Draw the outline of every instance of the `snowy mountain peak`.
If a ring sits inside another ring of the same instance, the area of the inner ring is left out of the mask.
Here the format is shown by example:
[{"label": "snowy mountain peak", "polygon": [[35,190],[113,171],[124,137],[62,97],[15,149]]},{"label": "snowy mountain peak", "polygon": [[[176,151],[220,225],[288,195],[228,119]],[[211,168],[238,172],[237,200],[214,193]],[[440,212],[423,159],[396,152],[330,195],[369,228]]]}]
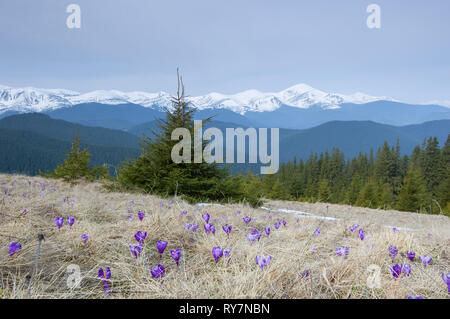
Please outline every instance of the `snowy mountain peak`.
[{"label": "snowy mountain peak", "polygon": [[[223,108],[242,114],[251,111],[260,112],[276,110],[283,105],[301,108],[308,108],[315,105],[325,109],[339,108],[341,104],[348,103],[361,104],[381,100],[393,100],[387,97],[373,97],[360,92],[349,95],[327,93],[313,88],[306,84],[297,84],[279,92],[263,92],[253,89],[230,95],[213,92],[202,96],[188,98],[194,106],[200,109],[215,108]],[[153,108],[171,107],[171,95],[165,92],[154,93],[140,92],[124,92],[116,90],[98,90],[86,93],[80,93],[73,91],[61,89],[41,89],[29,87],[23,88],[14,88],[0,85],[0,114],[7,111],[26,112],[41,112],[86,103],[98,103],[111,105],[126,104],[130,103]]]}]

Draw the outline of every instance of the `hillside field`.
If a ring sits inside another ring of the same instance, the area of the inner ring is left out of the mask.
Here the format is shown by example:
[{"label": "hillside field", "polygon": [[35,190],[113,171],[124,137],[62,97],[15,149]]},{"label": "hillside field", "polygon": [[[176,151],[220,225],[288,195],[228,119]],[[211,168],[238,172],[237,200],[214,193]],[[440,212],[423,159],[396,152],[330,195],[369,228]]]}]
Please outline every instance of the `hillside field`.
[{"label": "hillside field", "polygon": [[[450,272],[450,220],[447,216],[430,215],[327,204],[280,201],[265,201],[264,208],[255,209],[242,204],[214,205],[191,205],[177,198],[162,198],[145,194],[108,192],[98,183],[82,183],[72,186],[61,181],[20,175],[0,175],[0,298],[334,298],[407,298],[412,295],[427,298],[450,298],[441,275]],[[133,255],[129,246],[138,244],[134,236],[137,231],[147,231],[139,258]],[[389,269],[396,264],[410,264],[410,275],[402,274],[396,280]],[[231,250],[229,256],[221,256],[216,264],[211,249],[218,246]],[[110,267],[111,277],[106,280],[111,292],[106,292],[98,271]],[[215,225],[215,234],[206,234],[202,214],[210,213],[210,224]],[[150,269],[160,263],[166,270],[162,278],[153,278]],[[41,232],[45,238],[41,245],[39,259],[28,290],[30,278],[35,264],[38,247],[38,236]],[[256,255],[272,256],[266,267],[261,268],[256,262]],[[72,285],[73,270],[79,268],[81,281],[78,287]],[[167,241],[168,245],[161,258],[156,246],[156,241]],[[178,268],[169,251],[178,248],[181,253]],[[12,242],[21,244],[21,248],[11,255],[8,250]],[[348,246],[348,256],[338,256],[336,249]],[[254,227],[261,235],[259,240],[249,241]],[[398,247],[398,253],[392,258],[389,253],[389,244]],[[425,255],[433,259],[426,267],[418,258]],[[59,230],[55,222],[56,217],[64,217],[64,223]],[[225,225],[232,225],[229,238],[221,227]],[[406,257],[406,251],[416,252],[413,262]],[[186,224],[199,224],[195,233]],[[67,222],[69,216],[74,216],[74,224],[70,227]],[[139,210],[145,212],[142,222],[138,217]],[[88,240],[83,244],[82,234],[88,234]],[[355,231],[349,230],[353,224],[360,226]],[[246,224],[243,219],[246,215],[252,219]],[[360,239],[359,229],[363,229],[364,239]],[[270,235],[266,234],[265,227],[270,227]]]}]

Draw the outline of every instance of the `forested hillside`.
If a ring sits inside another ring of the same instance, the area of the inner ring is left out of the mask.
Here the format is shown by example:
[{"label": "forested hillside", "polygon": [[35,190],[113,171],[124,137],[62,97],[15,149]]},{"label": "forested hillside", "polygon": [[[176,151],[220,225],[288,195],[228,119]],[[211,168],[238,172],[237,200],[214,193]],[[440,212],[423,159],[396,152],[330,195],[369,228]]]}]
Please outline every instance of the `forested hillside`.
[{"label": "forested hillside", "polygon": [[440,213],[442,209],[446,214],[450,214],[450,135],[445,144],[441,149],[436,138],[429,138],[421,145],[416,146],[411,154],[402,156],[400,150],[400,145],[391,146],[386,142],[374,153],[361,153],[355,157],[347,159],[339,149],[335,148],[320,154],[313,154],[306,160],[297,160],[287,163],[281,164],[279,173],[275,175],[266,175],[261,178],[250,173],[246,178],[246,187],[265,197],[273,199],[283,199],[319,202],[338,203],[375,208],[393,208],[406,211],[419,211],[429,213]]}]

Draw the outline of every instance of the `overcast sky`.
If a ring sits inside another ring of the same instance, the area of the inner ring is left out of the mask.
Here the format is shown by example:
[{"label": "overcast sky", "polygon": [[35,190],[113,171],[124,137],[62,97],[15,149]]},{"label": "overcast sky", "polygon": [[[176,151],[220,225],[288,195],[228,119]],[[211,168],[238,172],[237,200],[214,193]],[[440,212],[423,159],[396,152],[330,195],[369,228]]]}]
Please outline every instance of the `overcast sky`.
[{"label": "overcast sky", "polygon": [[[446,0],[339,0],[149,0],[22,0],[4,1],[0,1],[0,84],[16,87],[65,88],[83,92],[99,89],[140,90],[152,92],[163,91],[174,93],[176,89],[176,67],[180,66],[185,82],[187,95],[196,96],[214,91],[229,94],[251,89],[266,91],[279,91],[297,83],[306,83],[320,90],[347,94],[359,91],[378,96],[384,95],[411,102],[426,102],[432,100],[450,100],[450,1]],[[371,2],[381,6],[381,29],[369,29],[366,24],[367,15],[366,8]],[[71,2],[81,6],[81,29],[68,29],[66,8]]]}]

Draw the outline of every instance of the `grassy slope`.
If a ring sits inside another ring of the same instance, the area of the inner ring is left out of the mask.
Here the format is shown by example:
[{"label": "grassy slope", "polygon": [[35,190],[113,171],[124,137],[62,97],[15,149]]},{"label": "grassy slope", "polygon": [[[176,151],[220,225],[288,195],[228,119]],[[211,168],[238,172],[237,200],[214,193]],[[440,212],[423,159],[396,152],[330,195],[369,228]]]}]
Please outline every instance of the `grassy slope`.
[{"label": "grassy slope", "polygon": [[[337,222],[303,218],[296,222],[296,216],[279,213],[270,213],[240,205],[199,207],[177,200],[171,205],[165,200],[149,195],[104,192],[99,184],[82,184],[72,187],[59,181],[16,175],[0,175],[0,298],[20,298],[26,296],[27,276],[31,271],[38,245],[37,234],[42,231],[47,239],[43,243],[37,273],[32,282],[31,296],[37,298],[104,298],[103,286],[97,275],[98,268],[109,266],[112,272],[111,283],[114,298],[260,298],[405,298],[410,295],[421,295],[427,298],[448,298],[447,287],[439,275],[449,271],[450,220],[446,217],[330,205],[328,215],[338,218]],[[400,249],[394,263],[412,263],[412,272],[410,276],[395,281],[387,268],[393,265],[387,252],[389,244],[395,244]],[[326,204],[312,204],[276,201],[265,203],[267,207],[303,210],[319,215],[326,215]],[[163,284],[151,277],[149,269],[159,263],[159,255],[154,245],[157,240],[169,241],[161,263],[167,268]],[[67,289],[67,265],[76,264],[81,268],[82,281],[80,289]],[[148,231],[143,253],[137,261],[128,248],[128,244],[135,244],[134,233],[139,230]],[[371,289],[367,287],[368,268],[371,264],[381,266],[381,289]],[[273,229],[270,237],[263,235],[260,241],[251,245],[246,236],[254,226],[262,231],[267,224]],[[419,255],[427,254],[433,257],[433,263],[425,267],[418,261],[410,262],[402,255],[407,250],[413,250]],[[232,248],[229,261],[223,258],[216,265],[210,251],[213,246]],[[216,227],[216,236],[204,234],[201,212],[209,212]],[[257,254],[272,255],[272,261],[267,269],[261,270],[254,261]],[[363,242],[347,228],[355,222],[359,223],[367,234]],[[13,241],[21,243],[24,248],[13,257],[8,257],[8,244]],[[179,271],[170,256],[170,250],[177,248],[182,250]],[[350,247],[348,259],[336,256],[335,249],[345,245]],[[187,231],[183,224],[195,222],[201,225],[195,234]],[[382,225],[415,228],[412,232],[404,231],[394,232]],[[229,240],[220,227],[227,223],[233,226]],[[64,225],[59,231],[54,223],[54,217],[65,217]],[[276,230],[273,226],[278,217],[287,221],[287,225]],[[142,222],[138,221],[136,212],[143,209],[147,214]],[[71,230],[67,224],[67,216],[75,216],[76,221]],[[300,275],[305,268],[311,271],[310,279],[302,279]],[[82,244],[80,236],[86,232],[91,236],[87,244]],[[73,208],[62,201],[63,196],[75,200]],[[247,227],[242,220],[245,214],[253,219]],[[131,210],[134,219],[129,222],[127,210]],[[314,254],[310,252],[311,244],[318,248]],[[12,196],[4,196],[3,189],[8,189]],[[318,226],[321,233],[317,236],[312,235]],[[188,210],[188,215],[180,216],[182,210]],[[39,181],[47,185],[44,192]],[[28,214],[22,215],[24,209],[30,210]],[[326,280],[322,275],[326,270]]]}]

